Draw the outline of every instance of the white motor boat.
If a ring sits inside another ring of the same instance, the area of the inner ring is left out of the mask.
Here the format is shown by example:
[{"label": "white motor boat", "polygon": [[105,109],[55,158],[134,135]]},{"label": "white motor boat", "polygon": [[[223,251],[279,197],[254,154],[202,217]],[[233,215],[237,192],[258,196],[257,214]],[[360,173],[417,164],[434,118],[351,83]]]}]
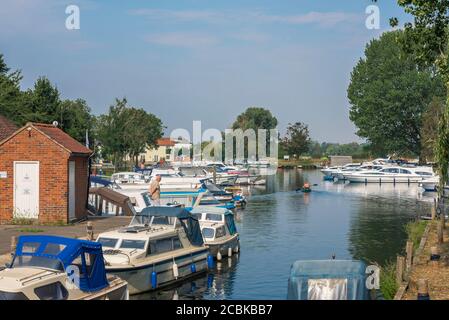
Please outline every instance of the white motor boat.
[{"label": "white motor boat", "polygon": [[439,176],[434,176],[427,179],[421,180],[423,181],[419,184],[424,190],[428,192],[432,192],[437,191],[437,188],[439,184]]},{"label": "white motor boat", "polygon": [[129,295],[127,282],[113,275],[107,276],[105,269],[101,245],[91,241],[44,235],[28,235],[19,237],[12,263],[6,268],[0,271],[0,300],[129,300]]},{"label": "white motor boat", "polygon": [[406,168],[398,166],[390,166],[392,167],[387,167],[380,170],[374,170],[357,172],[353,172],[344,176],[348,181],[358,183],[419,183],[423,180],[434,175],[429,169],[424,167],[410,168]]},{"label": "white motor boat", "polygon": [[337,174],[337,178],[340,180],[347,180],[348,176],[355,172],[356,172],[377,171],[382,169],[386,167],[387,166],[381,165],[370,164],[366,164],[356,168],[350,168],[339,170]]},{"label": "white motor boat", "polygon": [[130,294],[136,294],[161,288],[206,271],[208,267],[208,247],[204,245],[198,220],[189,212],[183,208],[175,207],[153,207],[144,208],[140,213],[135,215],[129,226],[113,231],[101,233],[96,240],[102,244],[107,273],[115,275],[127,281]]},{"label": "white motor boat", "polygon": [[210,254],[219,260],[226,256],[230,257],[234,253],[238,253],[240,248],[239,235],[236,228],[232,211],[226,209],[207,206],[199,206],[192,209],[191,213],[199,220],[202,233],[205,244],[209,246]]},{"label": "white motor boat", "polygon": [[325,177],[332,177],[334,172],[336,172],[342,168],[341,166],[334,166],[332,167],[327,167],[320,170]]}]

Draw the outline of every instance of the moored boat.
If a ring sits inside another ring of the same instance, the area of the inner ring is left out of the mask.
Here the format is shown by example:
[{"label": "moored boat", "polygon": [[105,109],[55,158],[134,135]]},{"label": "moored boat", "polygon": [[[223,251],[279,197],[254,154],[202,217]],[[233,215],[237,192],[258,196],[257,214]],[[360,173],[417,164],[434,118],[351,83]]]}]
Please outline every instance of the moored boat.
[{"label": "moored boat", "polygon": [[179,207],[153,207],[144,208],[139,214],[135,215],[129,226],[113,231],[101,233],[96,240],[103,245],[107,272],[118,276],[128,282],[130,294],[135,294],[162,288],[196,275],[206,271],[208,266],[208,248],[204,244],[198,220],[189,211]]},{"label": "moored boat", "polygon": [[127,300],[129,296],[127,282],[114,275],[106,275],[101,244],[89,241],[54,236],[36,235],[19,237],[12,263],[6,268],[0,271],[0,300]]}]

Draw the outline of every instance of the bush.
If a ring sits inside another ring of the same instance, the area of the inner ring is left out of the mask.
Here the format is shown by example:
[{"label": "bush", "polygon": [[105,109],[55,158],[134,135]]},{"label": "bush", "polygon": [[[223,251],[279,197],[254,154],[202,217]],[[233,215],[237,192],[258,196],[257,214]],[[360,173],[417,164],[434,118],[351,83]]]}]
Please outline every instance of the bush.
[{"label": "bush", "polygon": [[421,240],[428,222],[427,221],[423,221],[417,220],[418,221],[413,221],[406,224],[405,228],[408,236],[408,240],[413,242],[413,246],[415,250],[419,247]]},{"label": "bush", "polygon": [[380,268],[380,290],[385,300],[393,300],[394,297],[398,289],[398,286],[396,282],[396,264],[392,262],[387,262],[384,266]]}]

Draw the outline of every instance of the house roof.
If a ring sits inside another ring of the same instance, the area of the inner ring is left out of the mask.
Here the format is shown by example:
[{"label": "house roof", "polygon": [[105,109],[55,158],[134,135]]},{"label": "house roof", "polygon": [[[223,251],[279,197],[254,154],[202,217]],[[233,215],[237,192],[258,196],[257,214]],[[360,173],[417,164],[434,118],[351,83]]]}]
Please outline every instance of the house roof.
[{"label": "house roof", "polygon": [[0,116],[0,141],[1,141],[12,135],[18,128],[17,126],[5,117],[1,115]]},{"label": "house roof", "polygon": [[14,131],[14,132],[5,138],[0,139],[0,145],[11,139],[19,133],[26,129],[31,127],[38,131],[60,146],[66,150],[70,153],[82,155],[91,155],[92,151],[80,143],[62,130],[50,124],[36,123],[28,123],[20,129]]},{"label": "house roof", "polygon": [[46,135],[51,139],[72,153],[81,154],[91,154],[92,151],[73,138],[62,130],[50,124],[36,123],[29,123],[25,126],[31,126],[40,131]]},{"label": "house roof", "polygon": [[169,138],[163,137],[165,138],[161,138],[157,140],[157,145],[160,146],[168,146],[173,147],[175,145],[175,141],[174,141]]}]

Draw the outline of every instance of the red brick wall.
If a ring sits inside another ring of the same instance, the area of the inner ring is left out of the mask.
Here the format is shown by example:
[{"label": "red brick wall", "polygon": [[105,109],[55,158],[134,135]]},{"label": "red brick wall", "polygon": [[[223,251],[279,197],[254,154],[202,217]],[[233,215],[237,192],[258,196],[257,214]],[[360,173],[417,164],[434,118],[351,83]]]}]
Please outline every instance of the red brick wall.
[{"label": "red brick wall", "polygon": [[[68,219],[68,166],[69,152],[54,142],[38,131],[33,128],[31,130],[31,137],[26,129],[21,132],[0,146],[0,171],[6,171],[8,175],[6,179],[0,179],[0,223],[9,223],[13,217],[13,200],[14,161],[39,161],[39,223],[54,223],[61,222],[66,223]],[[80,202],[86,198],[77,193],[76,198],[85,198],[77,200]],[[77,208],[77,217],[81,212],[82,208]],[[78,178],[80,184],[84,177]]]},{"label": "red brick wall", "polygon": [[86,216],[87,212],[86,209],[86,200],[88,196],[88,158],[84,157],[72,157],[68,160],[75,161],[75,189],[76,187],[75,194],[76,199],[75,206],[75,214],[77,219],[80,219]]}]

